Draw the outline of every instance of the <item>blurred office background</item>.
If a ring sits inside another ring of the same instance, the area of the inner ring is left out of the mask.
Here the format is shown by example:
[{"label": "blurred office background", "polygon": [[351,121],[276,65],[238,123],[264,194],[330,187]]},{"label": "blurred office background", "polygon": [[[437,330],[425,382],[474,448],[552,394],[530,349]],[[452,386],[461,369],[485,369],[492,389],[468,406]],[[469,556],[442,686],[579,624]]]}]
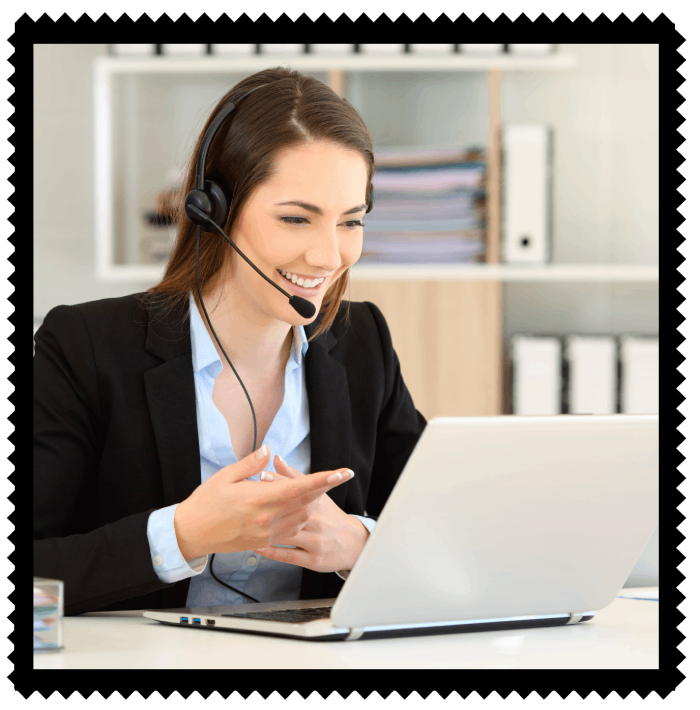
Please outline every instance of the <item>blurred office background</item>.
[{"label": "blurred office background", "polygon": [[[175,231],[162,214],[206,117],[221,95],[244,77],[267,66],[290,65],[329,84],[352,103],[365,119],[375,142],[377,207],[365,220],[363,256],[352,270],[346,299],[375,301],[387,318],[405,379],[417,406],[426,417],[525,414],[658,412],[658,48],[648,45],[37,45],[34,51],[34,329],[52,307],[141,292],[159,280]],[[626,585],[658,584],[658,530],[649,542]]]}]

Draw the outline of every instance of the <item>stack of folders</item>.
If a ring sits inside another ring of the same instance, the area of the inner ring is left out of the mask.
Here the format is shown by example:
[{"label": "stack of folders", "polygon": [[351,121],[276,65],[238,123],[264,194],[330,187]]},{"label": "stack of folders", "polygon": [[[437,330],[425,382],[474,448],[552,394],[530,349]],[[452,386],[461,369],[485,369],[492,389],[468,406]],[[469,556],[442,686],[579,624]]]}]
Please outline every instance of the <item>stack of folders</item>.
[{"label": "stack of folders", "polygon": [[375,207],[364,219],[362,263],[465,263],[479,260],[483,256],[485,217],[484,179],[486,168],[483,150],[448,147],[435,148],[425,147],[420,149],[402,148],[383,148],[375,151],[375,172],[373,181],[376,197]]},{"label": "stack of folders", "polygon": [[658,374],[659,366],[657,337],[625,335],[618,337],[610,336],[568,335],[563,337],[516,334],[511,339],[512,375],[512,413],[519,415],[593,414],[634,413],[643,414],[658,413]]},{"label": "stack of folders", "polygon": [[278,43],[257,45],[240,43],[241,44],[115,44],[107,46],[109,53],[118,56],[144,56],[153,55],[178,56],[207,55],[247,56],[255,53],[275,55],[295,55],[307,53],[329,55],[342,55],[350,53],[358,53],[374,55],[411,54],[443,55],[456,53],[474,55],[490,55],[506,53],[523,56],[539,56],[551,54],[555,51],[555,45],[541,44],[441,44],[437,43],[411,44],[315,44],[311,45]]}]

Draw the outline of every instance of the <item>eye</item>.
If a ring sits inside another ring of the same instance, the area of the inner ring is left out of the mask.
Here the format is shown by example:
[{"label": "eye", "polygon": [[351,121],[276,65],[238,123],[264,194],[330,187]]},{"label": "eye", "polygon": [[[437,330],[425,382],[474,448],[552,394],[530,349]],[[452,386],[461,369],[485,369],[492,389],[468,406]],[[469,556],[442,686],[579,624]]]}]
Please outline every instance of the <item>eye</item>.
[{"label": "eye", "polygon": [[[288,224],[300,224],[308,221],[307,217],[281,217],[280,220]],[[345,223],[345,224],[350,225],[350,228],[362,227],[366,225],[359,220],[352,220]]]}]

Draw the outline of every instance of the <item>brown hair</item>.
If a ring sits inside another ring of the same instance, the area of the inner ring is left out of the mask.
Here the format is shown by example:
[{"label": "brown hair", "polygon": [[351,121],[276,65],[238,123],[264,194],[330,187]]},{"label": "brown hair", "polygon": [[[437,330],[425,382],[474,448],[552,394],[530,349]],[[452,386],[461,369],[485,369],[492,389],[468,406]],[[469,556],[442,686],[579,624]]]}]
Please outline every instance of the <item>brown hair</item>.
[{"label": "brown hair", "polygon": [[[327,140],[360,153],[366,159],[368,175],[365,202],[369,204],[370,185],[374,174],[374,157],[371,138],[365,122],[352,105],[319,80],[281,66],[261,71],[242,80],[220,99],[201,131],[170,215],[177,228],[176,240],[161,282],[147,290],[147,294],[163,294],[162,304],[168,309],[187,303],[190,290],[200,306],[195,280],[196,227],[187,217],[184,210],[185,196],[195,187],[197,154],[207,129],[225,103],[236,100],[255,87],[262,86],[240,104],[216,134],[207,156],[205,175],[224,182],[233,195],[228,216],[223,229],[229,236],[241,208],[254,189],[272,176],[276,155],[280,150],[316,140]],[[220,234],[221,239],[200,239],[199,280],[201,290],[224,266],[232,248]],[[347,269],[324,296],[320,310],[325,316],[310,340],[329,330],[339,309],[348,281]],[[348,307],[346,319],[348,324],[350,311]]]}]

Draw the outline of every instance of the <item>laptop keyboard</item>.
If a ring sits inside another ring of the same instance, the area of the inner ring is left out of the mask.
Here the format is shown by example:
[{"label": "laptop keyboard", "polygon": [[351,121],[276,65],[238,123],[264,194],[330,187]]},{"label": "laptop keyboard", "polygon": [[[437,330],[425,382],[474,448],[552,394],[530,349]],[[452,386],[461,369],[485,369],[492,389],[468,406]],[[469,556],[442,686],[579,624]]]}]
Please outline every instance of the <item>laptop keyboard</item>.
[{"label": "laptop keyboard", "polygon": [[267,611],[227,613],[221,613],[221,617],[229,617],[259,619],[290,623],[302,623],[321,619],[330,618],[331,606],[324,607],[316,607],[300,609],[280,609]]}]

